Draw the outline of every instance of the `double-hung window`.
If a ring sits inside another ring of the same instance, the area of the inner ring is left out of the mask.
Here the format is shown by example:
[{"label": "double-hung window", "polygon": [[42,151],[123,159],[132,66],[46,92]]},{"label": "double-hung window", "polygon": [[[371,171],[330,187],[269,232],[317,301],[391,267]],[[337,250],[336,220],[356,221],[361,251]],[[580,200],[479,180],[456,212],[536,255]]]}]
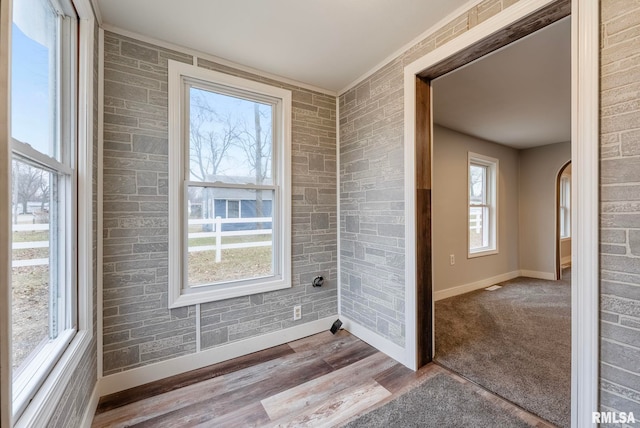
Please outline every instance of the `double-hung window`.
[{"label": "double-hung window", "polygon": [[493,158],[469,152],[468,157],[468,257],[473,257],[497,253],[497,192],[498,160]]},{"label": "double-hung window", "polygon": [[170,149],[169,153],[170,243],[170,279],[169,306],[176,307],[291,287],[290,274],[290,133],[291,93],[287,90],[186,64],[169,61]]},{"label": "double-hung window", "polygon": [[561,238],[569,238],[571,234],[570,216],[570,204],[571,182],[571,176],[563,174],[560,180],[560,195],[559,214],[560,232]]},{"label": "double-hung window", "polygon": [[29,0],[13,2],[11,61],[11,105],[12,191],[11,195],[12,229],[12,325],[12,391],[14,418],[19,417],[36,393],[77,332],[76,244],[76,167],[77,115],[78,19],[70,1]]}]

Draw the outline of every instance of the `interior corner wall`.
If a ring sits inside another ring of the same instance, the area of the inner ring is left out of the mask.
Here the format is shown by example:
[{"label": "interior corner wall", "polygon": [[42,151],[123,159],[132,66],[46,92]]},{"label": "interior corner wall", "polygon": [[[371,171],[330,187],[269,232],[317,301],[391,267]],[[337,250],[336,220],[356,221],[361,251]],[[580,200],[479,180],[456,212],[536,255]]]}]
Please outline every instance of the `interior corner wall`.
[{"label": "interior corner wall", "polygon": [[339,96],[340,150],[340,216],[341,314],[378,336],[400,347],[405,347],[405,278],[404,129],[403,93],[404,89],[404,67],[514,4],[517,0],[485,0],[472,7],[404,52]]},{"label": "interior corner wall", "polygon": [[[103,330],[103,375],[109,375],[196,352],[196,335],[200,334],[202,350],[302,325],[337,314],[336,97],[265,78],[199,58],[198,66],[292,90],[292,288],[220,301],[201,305],[201,318],[197,324],[195,306],[168,309],[168,205],[176,202],[168,200],[168,118],[167,71],[169,59],[193,64],[192,54],[169,49],[107,31],[104,38],[104,199]],[[314,288],[311,284],[313,277],[320,274],[326,278],[323,288]],[[292,313],[294,305],[302,305],[302,320],[293,321]]]},{"label": "interior corner wall", "polygon": [[[434,292],[438,293],[451,288],[464,286],[519,270],[518,251],[518,210],[519,188],[518,184],[519,150],[476,138],[436,125],[433,131],[433,194],[432,225]],[[468,151],[499,159],[498,178],[498,253],[482,257],[468,258],[468,210],[467,206],[468,194]],[[450,265],[450,255],[455,255],[455,265]]]},{"label": "interior corner wall", "polygon": [[535,272],[555,276],[556,220],[556,192],[557,178],[561,168],[571,159],[571,142],[566,142],[525,149],[520,151],[520,171],[519,184],[520,188],[519,225],[519,262],[520,270]]}]

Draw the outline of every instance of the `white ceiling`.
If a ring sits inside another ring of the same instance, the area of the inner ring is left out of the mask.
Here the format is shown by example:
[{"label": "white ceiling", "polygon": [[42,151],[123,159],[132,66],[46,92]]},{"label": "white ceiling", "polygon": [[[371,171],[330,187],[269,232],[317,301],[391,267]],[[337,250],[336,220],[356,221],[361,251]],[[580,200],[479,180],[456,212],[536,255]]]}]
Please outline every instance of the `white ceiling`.
[{"label": "white ceiling", "polygon": [[[478,1],[470,0],[327,0],[315,2],[299,0],[97,0],[103,23],[146,36],[206,53],[249,67],[334,92],[340,91],[436,24]],[[570,92],[571,88],[570,41],[570,19],[566,18],[481,59],[434,81],[434,122],[466,134],[518,148],[524,148],[570,140]]]},{"label": "white ceiling", "polygon": [[570,18],[566,18],[496,52],[462,68],[433,81],[433,111],[435,123],[469,135],[517,148],[525,148],[571,140],[571,63]]},{"label": "white ceiling", "polygon": [[471,0],[328,0],[317,1],[297,0],[97,0],[103,22],[133,32],[214,55],[236,63],[332,91],[340,91],[399,49]]}]

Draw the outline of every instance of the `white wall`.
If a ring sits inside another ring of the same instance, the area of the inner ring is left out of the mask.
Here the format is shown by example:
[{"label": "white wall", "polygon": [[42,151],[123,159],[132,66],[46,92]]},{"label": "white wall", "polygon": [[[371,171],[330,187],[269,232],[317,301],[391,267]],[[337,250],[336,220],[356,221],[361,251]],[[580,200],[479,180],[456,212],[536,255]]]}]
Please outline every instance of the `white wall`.
[{"label": "white wall", "polygon": [[[434,129],[433,156],[433,188],[432,192],[433,204],[432,219],[433,241],[434,289],[437,293],[451,288],[469,284],[518,270],[518,150],[456,132],[436,125]],[[467,259],[468,228],[467,205],[467,155],[469,151],[499,159],[498,194],[498,254]],[[450,254],[455,254],[455,265],[450,265]]]},{"label": "white wall", "polygon": [[558,174],[563,165],[571,159],[571,142],[563,142],[524,150],[520,150],[520,198],[519,205],[520,220],[519,261],[521,270],[545,273],[553,276],[555,271],[556,207],[556,182]]}]

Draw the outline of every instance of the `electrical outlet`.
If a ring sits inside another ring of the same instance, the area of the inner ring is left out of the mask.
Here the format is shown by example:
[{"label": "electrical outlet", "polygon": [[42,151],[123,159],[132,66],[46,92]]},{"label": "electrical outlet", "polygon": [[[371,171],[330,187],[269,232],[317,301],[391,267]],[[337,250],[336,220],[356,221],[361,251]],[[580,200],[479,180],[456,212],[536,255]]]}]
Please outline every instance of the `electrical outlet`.
[{"label": "electrical outlet", "polygon": [[455,263],[455,256],[456,255],[452,254],[450,256],[450,265],[454,265]]},{"label": "electrical outlet", "polygon": [[301,306],[302,305],[296,305],[298,306],[294,306],[293,317],[294,320],[298,320],[301,319],[302,316],[301,311],[302,313]]}]

